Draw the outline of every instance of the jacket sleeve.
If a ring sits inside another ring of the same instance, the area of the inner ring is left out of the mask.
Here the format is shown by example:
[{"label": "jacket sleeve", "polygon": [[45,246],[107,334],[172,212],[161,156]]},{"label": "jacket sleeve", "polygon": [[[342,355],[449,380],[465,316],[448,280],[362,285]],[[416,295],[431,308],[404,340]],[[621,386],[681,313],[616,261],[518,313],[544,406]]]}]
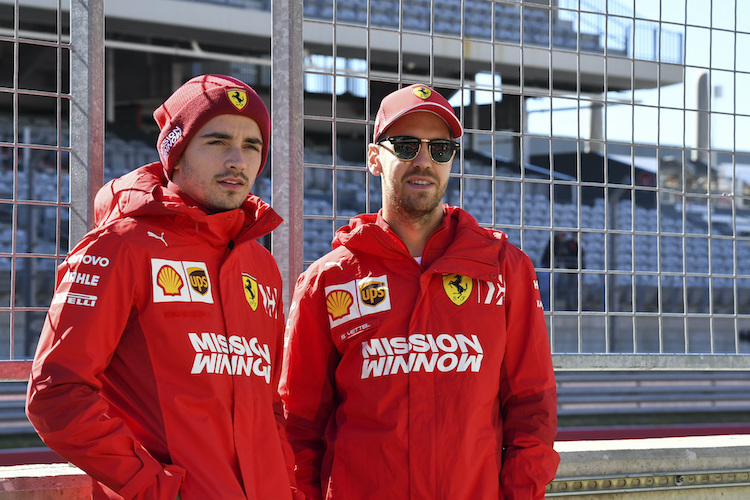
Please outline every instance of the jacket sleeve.
[{"label": "jacket sleeve", "polygon": [[142,446],[122,419],[110,414],[109,405],[100,395],[101,385],[100,377],[108,366],[136,303],[136,298],[143,290],[137,278],[145,271],[138,269],[127,247],[118,236],[107,234],[95,239],[86,237],[58,269],[56,290],[39,341],[29,381],[26,411],[29,419],[44,442],[53,450],[126,499],[175,499],[185,473],[181,467],[161,464]]},{"label": "jacket sleeve", "polygon": [[558,453],[552,448],[557,429],[556,388],[547,331],[533,267],[529,258],[518,250],[518,254],[506,260],[504,274],[506,281],[506,320],[507,342],[501,377],[500,395],[503,426],[503,459],[501,477],[502,498],[509,500],[544,499],[546,485],[553,480],[559,463]]},{"label": "jacket sleeve", "polygon": [[316,277],[304,274],[298,279],[289,313],[286,335],[286,344],[280,390],[286,412],[288,437],[295,454],[297,470],[296,476],[299,489],[310,499],[321,500],[328,479],[321,477],[325,452],[325,436],[329,422],[333,417],[337,352],[331,339],[325,310],[323,289],[318,289]]}]

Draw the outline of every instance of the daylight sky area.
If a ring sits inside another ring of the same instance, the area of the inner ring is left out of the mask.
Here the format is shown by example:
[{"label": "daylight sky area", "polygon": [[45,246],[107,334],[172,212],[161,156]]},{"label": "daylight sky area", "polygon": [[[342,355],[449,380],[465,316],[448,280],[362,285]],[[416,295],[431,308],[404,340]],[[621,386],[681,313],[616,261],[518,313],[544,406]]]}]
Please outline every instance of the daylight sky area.
[{"label": "daylight sky area", "polygon": [[[659,26],[663,32],[670,31],[680,33],[684,41],[683,48],[686,67],[683,82],[658,88],[627,92],[612,92],[607,95],[608,105],[605,112],[605,132],[607,140],[692,148],[697,144],[696,134],[698,91],[698,78],[705,73],[709,74],[711,123],[710,135],[711,147],[716,150],[750,152],[750,91],[750,7],[750,0],[634,0],[608,1],[609,13],[615,8],[636,14],[636,24]],[[582,135],[588,134],[591,114],[587,108],[558,111],[570,108],[568,100],[553,99],[551,105],[555,112],[552,119],[552,129],[555,136],[576,137],[579,128]],[[528,132],[550,131],[550,99],[538,99],[529,103]],[[597,5],[600,11],[604,2],[587,0],[580,0],[582,11],[586,4]],[[561,7],[567,1],[574,9],[578,4],[578,0],[560,0]],[[579,127],[571,127],[570,123],[577,123]]]}]

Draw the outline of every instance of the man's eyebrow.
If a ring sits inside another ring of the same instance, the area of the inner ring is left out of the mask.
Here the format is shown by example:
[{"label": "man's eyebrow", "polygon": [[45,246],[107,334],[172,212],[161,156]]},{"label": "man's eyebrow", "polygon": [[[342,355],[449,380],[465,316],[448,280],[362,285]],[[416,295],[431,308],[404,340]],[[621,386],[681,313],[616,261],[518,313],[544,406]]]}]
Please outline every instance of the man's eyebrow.
[{"label": "man's eyebrow", "polygon": [[251,137],[245,137],[243,141],[243,142],[248,143],[262,145],[263,143],[262,139],[254,136],[249,136]]},{"label": "man's eyebrow", "polygon": [[[224,132],[214,131],[216,132],[207,132],[200,137],[204,138],[229,139],[233,137],[229,134]],[[255,136],[248,136],[243,139],[243,142],[246,143],[262,145],[263,143],[262,139]]]}]

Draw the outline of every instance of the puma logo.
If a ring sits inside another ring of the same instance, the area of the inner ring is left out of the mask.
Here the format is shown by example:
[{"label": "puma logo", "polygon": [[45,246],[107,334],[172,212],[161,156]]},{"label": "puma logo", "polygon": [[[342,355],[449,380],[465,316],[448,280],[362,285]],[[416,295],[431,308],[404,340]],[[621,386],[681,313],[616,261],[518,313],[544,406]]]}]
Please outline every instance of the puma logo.
[{"label": "puma logo", "polygon": [[164,237],[164,232],[162,232],[160,236],[156,234],[151,231],[147,231],[147,235],[163,242],[165,244],[164,245],[168,247],[168,245]]}]

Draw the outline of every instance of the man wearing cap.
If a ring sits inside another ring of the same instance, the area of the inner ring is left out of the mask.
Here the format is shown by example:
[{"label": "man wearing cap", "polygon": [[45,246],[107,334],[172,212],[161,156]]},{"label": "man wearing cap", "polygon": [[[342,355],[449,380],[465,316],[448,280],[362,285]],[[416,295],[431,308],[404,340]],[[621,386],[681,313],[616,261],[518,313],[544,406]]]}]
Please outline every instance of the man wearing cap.
[{"label": "man wearing cap", "polygon": [[27,415],[48,446],[93,477],[94,498],[207,500],[305,498],[293,485],[293,456],[285,436],[283,412],[277,388],[281,365],[283,335],[282,280],[272,255],[255,240],[269,233],[282,221],[268,205],[249,192],[265,163],[270,139],[270,122],[267,107],[253,89],[233,77],[207,74],[187,81],[153,113],[161,131],[157,144],[161,161],[144,166],[105,185],[96,196],[96,227],[78,243],[58,269],[56,291],[39,341],[28,388]]},{"label": "man wearing cap", "polygon": [[360,214],[335,234],[332,251],[311,265],[297,281],[287,323],[287,340],[280,390],[287,415],[287,433],[296,457],[298,487],[311,499],[406,499],[455,500],[544,498],[545,485],[554,478],[559,459],[552,446],[556,431],[556,393],[548,338],[532,262],[499,231],[483,228],[465,211],[442,203],[462,128],[450,105],[439,93],[424,85],[411,85],[385,96],[376,117],[373,143],[368,146],[368,168],[382,183],[382,209],[376,214]]}]

